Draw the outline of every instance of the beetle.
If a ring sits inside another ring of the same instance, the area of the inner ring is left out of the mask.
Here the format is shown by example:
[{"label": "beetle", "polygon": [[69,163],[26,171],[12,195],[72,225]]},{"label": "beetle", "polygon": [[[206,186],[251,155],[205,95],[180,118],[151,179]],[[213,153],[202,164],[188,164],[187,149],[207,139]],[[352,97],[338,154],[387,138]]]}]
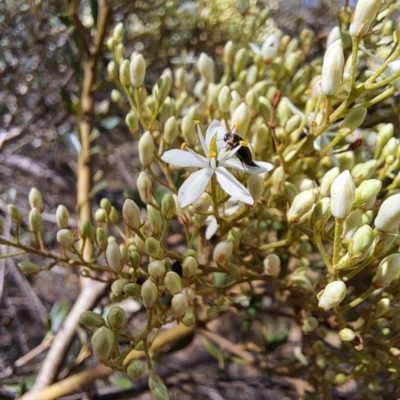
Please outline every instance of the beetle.
[{"label": "beetle", "polygon": [[224,135],[224,140],[227,145],[232,149],[237,148],[235,147],[241,146],[239,150],[236,153],[237,156],[242,163],[249,166],[258,167],[258,165],[253,162],[251,153],[246,142],[239,135],[229,132]]}]

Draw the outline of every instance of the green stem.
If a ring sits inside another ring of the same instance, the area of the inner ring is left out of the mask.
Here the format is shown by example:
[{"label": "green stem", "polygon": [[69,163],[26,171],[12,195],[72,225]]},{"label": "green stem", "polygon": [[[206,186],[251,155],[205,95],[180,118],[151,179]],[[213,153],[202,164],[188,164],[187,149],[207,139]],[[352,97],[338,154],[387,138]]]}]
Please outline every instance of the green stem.
[{"label": "green stem", "polygon": [[348,304],[340,308],[339,309],[340,312],[343,312],[348,310],[358,305],[371,295],[377,288],[372,286],[368,289],[362,294],[357,298]]},{"label": "green stem", "polygon": [[356,77],[357,69],[358,47],[360,42],[360,38],[356,37],[352,37],[352,53],[351,74],[351,92],[353,92],[355,88]]},{"label": "green stem", "polygon": [[320,253],[325,263],[328,270],[328,271],[332,270],[332,264],[330,259],[324,248],[322,241],[321,233],[319,232],[315,232],[314,234],[316,246]]},{"label": "green stem", "polygon": [[338,278],[338,272],[337,267],[339,262],[339,258],[341,246],[341,234],[344,221],[344,219],[340,219],[336,218],[335,221],[334,243],[333,249],[333,253],[332,268],[330,272],[333,280],[337,280]]}]

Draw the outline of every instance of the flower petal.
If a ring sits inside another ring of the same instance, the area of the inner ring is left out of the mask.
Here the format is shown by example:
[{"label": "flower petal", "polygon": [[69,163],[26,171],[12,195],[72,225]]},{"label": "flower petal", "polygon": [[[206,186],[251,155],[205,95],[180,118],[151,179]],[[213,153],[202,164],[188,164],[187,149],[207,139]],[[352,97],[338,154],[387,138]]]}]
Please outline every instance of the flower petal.
[{"label": "flower petal", "polygon": [[245,167],[244,165],[239,159],[235,158],[230,158],[226,159],[218,165],[225,167],[232,168],[234,168],[233,169],[245,172]]},{"label": "flower petal", "polygon": [[253,161],[257,166],[257,167],[245,165],[245,169],[247,173],[256,174],[267,172],[273,169],[274,167],[271,163],[260,161],[253,160]]},{"label": "flower petal", "polygon": [[208,160],[203,156],[196,154],[196,156],[190,152],[182,150],[177,149],[173,149],[165,152],[161,158],[164,162],[180,167],[196,167],[203,168],[208,166]]},{"label": "flower petal", "polygon": [[249,45],[252,50],[255,54],[261,54],[261,50],[259,46],[253,43],[249,43]]},{"label": "flower petal", "polygon": [[224,191],[234,198],[235,198],[243,202],[251,205],[254,204],[254,200],[249,192],[226,168],[220,166],[215,170],[217,179]]},{"label": "flower petal", "polygon": [[206,131],[206,143],[209,149],[212,138],[216,135],[217,135],[217,146],[219,152],[220,148],[225,147],[225,145],[223,141],[224,135],[226,134],[227,130],[223,123],[222,122],[217,120],[213,120],[209,126]]},{"label": "flower petal", "polygon": [[[219,226],[215,217],[211,217],[208,225],[205,232],[205,238],[208,240],[210,240],[218,230]],[[208,218],[207,219],[208,221]]]},{"label": "flower petal", "polygon": [[203,149],[205,155],[207,156],[209,151],[209,147],[207,145],[201,130],[200,125],[201,124],[197,124],[196,127],[197,127],[197,131],[199,139],[200,142]]},{"label": "flower petal", "polygon": [[200,197],[200,196],[206,189],[209,182],[214,171],[210,168],[204,168],[191,174],[181,186],[179,189],[178,196],[179,203],[182,208],[187,206],[191,204]]}]

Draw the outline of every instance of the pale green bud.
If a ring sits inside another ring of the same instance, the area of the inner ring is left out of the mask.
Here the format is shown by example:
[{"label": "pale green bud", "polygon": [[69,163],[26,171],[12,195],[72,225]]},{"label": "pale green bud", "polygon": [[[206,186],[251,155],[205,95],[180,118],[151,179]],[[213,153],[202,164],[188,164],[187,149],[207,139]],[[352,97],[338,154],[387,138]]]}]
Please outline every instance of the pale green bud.
[{"label": "pale green bud", "polygon": [[356,109],[351,109],[347,115],[345,117],[342,123],[340,124],[339,129],[343,129],[347,130],[352,131],[359,127],[364,121],[367,114],[367,109],[365,108],[358,108]]},{"label": "pale green bud", "polygon": [[107,234],[104,228],[100,227],[96,229],[96,241],[98,248],[102,251],[106,250],[108,243],[107,238]]},{"label": "pale green bud", "polygon": [[99,328],[105,325],[105,322],[102,316],[97,313],[95,313],[91,311],[84,311],[80,316],[80,322],[86,327],[90,329],[97,328]]},{"label": "pale green bud", "polygon": [[158,295],[158,290],[156,285],[149,279],[143,283],[143,284],[141,288],[141,295],[144,307],[148,309],[149,309],[154,307],[157,301]]},{"label": "pale green bud", "polygon": [[108,216],[109,218],[109,220],[112,224],[117,225],[119,224],[119,217],[118,212],[114,206],[111,206],[111,208]]},{"label": "pale green bud", "polygon": [[353,178],[356,185],[357,186],[367,179],[371,178],[375,173],[377,168],[377,161],[375,160],[370,160],[364,163],[358,164],[356,164],[352,169],[351,174]]},{"label": "pale green bud", "polygon": [[[256,84],[258,76],[258,69],[257,65],[254,64],[250,66],[246,72],[245,82],[248,87],[251,87]],[[255,92],[258,96],[260,94],[258,91],[257,92],[253,86],[254,94]]]},{"label": "pale green bud", "polygon": [[[375,230],[374,233],[375,236],[374,241],[372,247],[372,253],[377,257],[385,255],[389,250],[392,246],[396,239],[393,235],[380,230]],[[396,226],[396,228],[394,228],[392,232],[396,234],[398,230]]]},{"label": "pale green bud", "polygon": [[43,223],[42,218],[40,212],[37,208],[32,208],[29,214],[29,221],[30,229],[32,233],[37,233],[42,229],[42,225]]},{"label": "pale green bud", "polygon": [[382,186],[382,182],[377,179],[370,179],[362,182],[355,192],[355,199],[354,206],[359,206],[367,202],[371,199],[375,200],[377,195],[380,191]]},{"label": "pale green bud", "polygon": [[192,203],[192,207],[195,212],[198,213],[203,213],[207,211],[211,203],[211,197],[208,193],[204,192],[196,201]]},{"label": "pale green bud", "polygon": [[179,132],[178,131],[178,124],[176,119],[175,116],[172,116],[166,121],[164,129],[164,140],[168,145],[172,144],[177,137]]},{"label": "pale green bud", "polygon": [[260,113],[262,116],[265,122],[266,123],[267,123],[271,120],[272,114],[272,107],[269,99],[266,99],[268,98],[262,96],[262,97],[259,98],[260,108]]},{"label": "pale green bud", "polygon": [[130,111],[126,116],[125,122],[129,129],[132,134],[134,135],[138,134],[139,130],[139,124],[138,119],[135,113],[136,112]]},{"label": "pale green bud", "polygon": [[389,123],[390,124],[385,124],[379,129],[377,137],[376,147],[374,155],[374,158],[377,159],[380,155],[382,150],[389,140],[393,137],[394,133],[394,128],[393,124]]},{"label": "pale green bud", "polygon": [[118,68],[116,62],[113,60],[108,63],[107,68],[108,76],[111,81],[117,81],[119,76],[118,72]]},{"label": "pale green bud", "polygon": [[233,61],[235,54],[235,46],[233,42],[234,41],[228,40],[230,41],[227,41],[224,47],[223,54],[223,60],[224,64],[226,64],[231,65]]},{"label": "pale green bud", "polygon": [[20,211],[15,205],[11,204],[10,203],[7,207],[7,209],[8,213],[14,222],[19,225],[22,223],[22,215]]},{"label": "pale green bud", "polygon": [[165,273],[166,273],[164,264],[160,261],[156,260],[149,263],[148,268],[148,272],[150,276],[155,282],[159,282],[164,277]]},{"label": "pale green bud", "polygon": [[353,240],[349,244],[348,248],[348,252],[351,257],[356,257],[360,259],[364,259],[366,257],[374,239],[373,229],[368,225],[364,225],[358,228],[353,237]]},{"label": "pale green bud", "polygon": [[184,116],[182,119],[181,128],[182,134],[185,140],[189,147],[193,147],[197,144],[198,136],[195,127],[192,120],[191,120],[189,116]]},{"label": "pale green bud", "polygon": [[347,239],[351,239],[357,230],[361,225],[362,221],[362,212],[360,209],[356,209],[351,212],[350,213],[345,220],[342,231],[342,237],[343,237]]},{"label": "pale green bud", "polygon": [[342,43],[341,39],[337,40],[328,47],[325,53],[323,62],[322,71],[322,78],[321,89],[323,93],[327,96],[335,96],[341,84],[344,65],[344,56]]},{"label": "pale green bud", "polygon": [[139,142],[138,148],[139,154],[139,158],[142,165],[145,168],[151,164],[153,162],[154,154],[155,147],[153,138],[150,132],[146,131],[140,139]]},{"label": "pale green bud", "polygon": [[247,64],[248,56],[246,49],[242,48],[241,48],[235,53],[233,65],[233,70],[236,77],[238,77],[238,76],[242,70],[244,70]]},{"label": "pale green bud", "polygon": [[341,32],[339,27],[337,26],[335,26],[330,32],[327,38],[326,48],[329,48],[331,44],[340,39],[341,39]]},{"label": "pale green bud", "polygon": [[[134,249],[129,249],[129,256],[128,260],[130,265],[133,269],[136,269],[140,267],[141,261],[141,257],[138,251],[136,251],[136,243],[134,247]],[[143,241],[143,245],[144,247],[144,243]],[[135,239],[134,240],[135,242]]]},{"label": "pale green bud", "polygon": [[152,237],[150,237],[145,240],[145,252],[151,257],[157,259],[162,259],[163,257],[163,252],[159,241]]},{"label": "pale green bud", "polygon": [[23,261],[19,263],[18,262],[18,267],[26,274],[37,274],[41,270],[40,266],[36,264],[29,261]]},{"label": "pale green bud", "polygon": [[284,195],[289,202],[290,203],[292,203],[294,199],[298,194],[299,193],[295,185],[294,185],[290,182],[285,182],[284,185],[283,191]]},{"label": "pale green bud", "polygon": [[152,204],[153,195],[153,191],[152,182],[148,175],[145,171],[142,171],[139,175],[139,176],[137,180],[137,188],[141,199],[144,203],[148,204]]},{"label": "pale green bud", "polygon": [[331,201],[329,197],[325,197],[318,201],[313,210],[311,218],[311,225],[315,232],[322,232],[326,224],[331,216]]},{"label": "pale green bud", "polygon": [[264,266],[264,273],[268,276],[272,276],[276,277],[279,276],[281,269],[281,261],[279,257],[275,254],[270,254],[265,258],[263,262]]},{"label": "pale green bud", "polygon": [[231,99],[230,90],[228,86],[223,86],[220,91],[218,97],[218,102],[219,108],[222,113],[228,113],[230,109],[231,101]]},{"label": "pale green bud", "polygon": [[302,121],[302,117],[301,116],[296,114],[297,115],[292,115],[287,122],[285,126],[285,131],[289,134],[293,133],[295,130],[299,128]]},{"label": "pale green bud", "polygon": [[95,219],[97,223],[107,223],[108,221],[108,215],[105,209],[100,208],[95,211]]},{"label": "pale green bud", "polygon": [[350,20],[349,34],[353,37],[361,38],[366,35],[369,31],[371,26],[375,19],[379,9],[382,3],[382,0],[359,0],[353,13]]},{"label": "pale green bud", "polygon": [[114,27],[112,37],[118,42],[122,41],[124,36],[124,27],[122,22],[120,22]]},{"label": "pale green bud", "polygon": [[342,281],[333,281],[328,284],[323,291],[320,292],[317,297],[319,301],[318,306],[323,309],[327,311],[334,307],[338,306],[342,302],[346,295],[346,284]]},{"label": "pale green bud", "polygon": [[264,192],[265,189],[263,180],[259,175],[253,174],[250,180],[248,185],[248,189],[250,193],[254,200],[254,203],[258,203],[257,202],[261,197]]},{"label": "pale green bud", "polygon": [[382,203],[379,210],[374,222],[376,228],[380,230],[385,232],[389,232],[400,223],[400,193],[388,198]]},{"label": "pale green bud", "polygon": [[125,312],[121,307],[117,306],[112,306],[107,316],[107,320],[110,327],[113,331],[120,331],[124,326],[126,322],[126,317]]},{"label": "pale green bud", "polygon": [[138,88],[142,86],[143,84],[146,72],[146,62],[142,54],[136,54],[130,63],[129,72],[130,70],[130,83],[131,83],[133,87]]},{"label": "pale green bud", "polygon": [[129,86],[130,84],[130,75],[129,68],[130,64],[129,60],[125,59],[121,64],[119,70],[119,75],[120,81],[123,86]]},{"label": "pale green bud", "polygon": [[213,254],[213,260],[219,263],[225,264],[229,259],[232,254],[233,250],[233,243],[230,241],[226,240],[218,243],[214,249]]},{"label": "pale green bud", "polygon": [[43,204],[43,200],[42,196],[40,192],[37,188],[33,187],[34,188],[31,188],[28,196],[29,202],[31,208],[36,208],[40,211],[42,211]]},{"label": "pale green bud", "polygon": [[390,307],[390,303],[391,303],[389,298],[381,298],[376,305],[376,307],[374,315],[375,318],[379,318],[386,314],[388,311]]},{"label": "pale green bud", "polygon": [[305,190],[297,195],[294,199],[292,204],[290,208],[287,213],[287,219],[289,223],[295,223],[299,222],[300,218],[304,215],[311,210],[315,202],[315,195],[313,190]]},{"label": "pale green bud", "polygon": [[325,197],[329,195],[332,183],[337,177],[340,173],[339,167],[335,167],[327,172],[322,178],[320,184],[320,193],[322,197]]},{"label": "pale green bud", "polygon": [[64,205],[60,205],[57,207],[56,214],[56,221],[59,228],[62,229],[67,228],[68,226],[69,217],[69,213],[67,209]]},{"label": "pale green bud", "polygon": [[127,280],[123,278],[122,278],[114,281],[111,286],[111,291],[117,296],[119,296],[124,293],[124,288],[127,282]]},{"label": "pale green bud", "polygon": [[162,106],[158,117],[161,123],[164,124],[168,119],[169,118],[174,115],[175,107],[175,105],[171,99],[172,98],[168,96],[164,102]]},{"label": "pale green bud", "polygon": [[131,230],[135,231],[139,229],[141,225],[140,215],[140,211],[139,208],[134,201],[130,199],[126,199],[124,203],[122,211],[124,224],[125,223]]},{"label": "pale green bud", "polygon": [[144,373],[144,363],[140,360],[132,360],[129,364],[126,371],[130,379],[136,380],[142,377]]},{"label": "pale green bud", "polygon": [[180,319],[184,316],[186,310],[189,304],[187,299],[183,294],[179,293],[173,296],[171,303],[171,313],[174,318],[179,320]]},{"label": "pale green bud", "polygon": [[145,242],[141,239],[139,235],[136,234],[134,238],[134,241],[137,251],[141,253],[145,253]]},{"label": "pale green bud", "polygon": [[233,246],[233,247],[238,248],[240,244],[241,234],[241,229],[237,227],[235,227],[231,229],[230,230],[228,233],[227,240],[232,242]]},{"label": "pale green bud", "polygon": [[389,286],[390,284],[396,277],[400,271],[400,254],[391,254],[382,260],[379,265],[376,274],[372,280],[372,284],[377,287],[382,287]]},{"label": "pale green bud", "polygon": [[195,292],[191,287],[187,287],[182,289],[182,294],[187,298],[189,302],[193,301],[195,298]]},{"label": "pale green bud", "polygon": [[198,254],[195,250],[191,249],[187,249],[185,252],[184,257],[194,257],[198,262]]},{"label": "pale green bud", "polygon": [[153,373],[151,373],[149,377],[148,384],[149,387],[153,396],[154,400],[169,400],[168,389],[159,377]]},{"label": "pale green bud", "polygon": [[176,208],[174,200],[171,194],[165,194],[161,202],[161,213],[163,217],[167,220],[171,220],[174,216],[176,211]]},{"label": "pale green bud", "polygon": [[181,321],[186,327],[190,327],[194,325],[196,322],[196,318],[193,312],[189,309],[187,309],[185,313],[185,314],[181,320]]},{"label": "pale green bud", "polygon": [[352,329],[346,328],[339,330],[339,336],[342,341],[348,342],[353,341],[355,337],[355,333]]},{"label": "pale green bud", "polygon": [[138,284],[134,283],[128,283],[128,284],[124,286],[123,292],[127,295],[131,297],[137,297],[141,292],[141,288]]},{"label": "pale green bud", "polygon": [[111,205],[110,201],[106,198],[102,198],[100,202],[100,207],[105,210],[106,210],[107,213],[109,213],[111,209]]},{"label": "pale green bud", "polygon": [[259,112],[259,104],[258,95],[252,90],[250,90],[246,93],[245,100],[249,107],[250,114],[253,116],[257,115]]},{"label": "pale green bud", "polygon": [[285,68],[287,74],[291,76],[295,73],[302,60],[301,55],[301,54],[298,50],[297,52],[293,52],[289,54],[288,55],[285,59],[284,64],[284,70]]},{"label": "pale green bud", "polygon": [[75,243],[75,238],[71,231],[70,231],[67,229],[62,229],[57,232],[57,240],[62,246],[67,248]]},{"label": "pale green bud", "polygon": [[114,241],[112,239],[108,244],[106,251],[106,258],[109,265],[112,270],[117,273],[121,271],[122,267],[121,260],[122,260],[122,256],[119,245]]},{"label": "pale green bud", "polygon": [[152,206],[148,205],[147,208],[148,212],[148,216],[150,224],[152,234],[157,236],[161,233],[162,225],[162,221],[160,212],[155,208]]},{"label": "pale green bud", "polygon": [[303,321],[302,330],[303,332],[308,333],[314,332],[317,328],[319,324],[318,319],[314,317],[308,317]]},{"label": "pale green bud", "polygon": [[107,361],[111,356],[114,345],[114,333],[108,328],[103,326],[98,329],[94,333],[91,340],[92,348],[94,354],[96,358],[100,361]]},{"label": "pale green bud", "polygon": [[191,221],[191,215],[188,207],[181,208],[179,204],[178,198],[174,193],[173,198],[175,202],[176,209],[176,213],[178,220],[182,223],[186,225],[190,223]]},{"label": "pale green bud", "polygon": [[281,194],[284,189],[286,179],[286,175],[283,167],[279,166],[273,171],[272,178],[272,189],[274,194]]},{"label": "pale green bud", "polygon": [[206,83],[210,83],[214,82],[214,73],[215,67],[213,59],[206,54],[205,53],[201,53],[197,63],[197,67],[202,78]]},{"label": "pale green bud", "polygon": [[164,284],[166,288],[171,295],[174,295],[182,292],[182,286],[181,279],[178,274],[172,271],[169,271],[165,276],[164,280]]},{"label": "pale green bud", "polygon": [[209,308],[206,313],[207,317],[211,320],[217,318],[219,315],[221,311],[221,310],[219,306],[213,306]]},{"label": "pale green bud", "polygon": [[336,177],[331,186],[331,212],[334,217],[338,219],[344,219],[351,211],[352,207],[354,203],[355,193],[355,187],[354,182],[348,170],[346,170]]},{"label": "pale green bud", "polygon": [[186,257],[183,262],[182,265],[182,273],[185,278],[189,279],[195,276],[197,271],[198,265],[197,260],[193,257]]},{"label": "pale green bud", "polygon": [[84,222],[83,220],[79,227],[79,234],[82,239],[87,239],[94,243],[96,238],[96,234],[95,229],[91,223],[90,221],[86,220]]},{"label": "pale green bud", "polygon": [[112,52],[113,52],[115,47],[117,43],[115,39],[116,38],[111,37],[109,39],[108,37],[106,44],[108,49]]}]

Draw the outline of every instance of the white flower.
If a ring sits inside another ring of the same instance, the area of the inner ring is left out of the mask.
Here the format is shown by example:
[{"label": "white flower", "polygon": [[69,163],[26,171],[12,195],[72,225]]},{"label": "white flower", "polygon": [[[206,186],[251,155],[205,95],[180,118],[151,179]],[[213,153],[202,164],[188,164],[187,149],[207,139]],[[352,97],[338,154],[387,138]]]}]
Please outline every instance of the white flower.
[{"label": "white flower", "polygon": [[264,61],[269,61],[275,58],[278,54],[279,40],[277,36],[273,34],[266,39],[262,45],[261,48],[255,44],[251,43],[249,44],[251,48],[255,54],[260,54],[262,57]]},{"label": "white flower", "polygon": [[220,121],[214,120],[207,129],[205,140],[198,124],[197,127],[200,143],[206,156],[202,156],[186,146],[184,151],[176,149],[165,152],[161,158],[165,162],[181,167],[196,167],[200,169],[189,176],[179,189],[178,196],[179,203],[181,207],[185,207],[191,204],[196,200],[204,193],[213,174],[215,173],[217,180],[221,186],[229,195],[238,200],[248,204],[253,204],[254,200],[247,189],[225,168],[231,168],[249,173],[262,173],[272,169],[273,165],[265,162],[257,161],[257,167],[244,166],[239,159],[232,158],[240,148],[240,145],[231,151],[227,151],[223,138],[226,133],[226,129]]}]

